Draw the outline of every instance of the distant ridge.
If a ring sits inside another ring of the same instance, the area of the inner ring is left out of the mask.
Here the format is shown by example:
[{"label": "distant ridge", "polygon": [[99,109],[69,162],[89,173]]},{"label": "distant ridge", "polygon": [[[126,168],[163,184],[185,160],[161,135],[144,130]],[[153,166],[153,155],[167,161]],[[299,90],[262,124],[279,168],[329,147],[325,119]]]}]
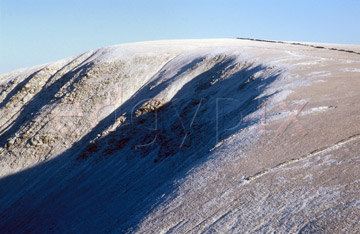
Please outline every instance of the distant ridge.
[{"label": "distant ridge", "polygon": [[243,38],[239,37],[235,39],[246,40],[262,42],[276,43],[283,44],[293,45],[311,47],[317,49],[321,49],[337,51],[342,52],[350,53],[360,55],[360,52],[356,52],[356,51],[342,49],[336,48],[329,48],[321,46],[317,46],[315,45],[302,43],[296,42],[289,42],[274,40],[257,39],[249,38]]}]

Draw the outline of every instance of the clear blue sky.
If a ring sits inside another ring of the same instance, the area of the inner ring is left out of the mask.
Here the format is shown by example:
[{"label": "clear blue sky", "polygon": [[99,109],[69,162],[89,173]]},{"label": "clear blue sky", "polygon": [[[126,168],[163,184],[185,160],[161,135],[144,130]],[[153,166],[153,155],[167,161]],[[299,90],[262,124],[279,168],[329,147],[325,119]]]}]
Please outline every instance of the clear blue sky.
[{"label": "clear blue sky", "polygon": [[226,38],[245,37],[280,40],[324,42],[335,43],[360,44],[360,0],[354,0],[227,0],[123,0],[113,1],[109,0],[97,1],[64,0],[60,1],[50,0],[0,0],[0,74],[18,68],[40,64],[53,61],[103,46],[139,41],[170,39],[205,38]]}]

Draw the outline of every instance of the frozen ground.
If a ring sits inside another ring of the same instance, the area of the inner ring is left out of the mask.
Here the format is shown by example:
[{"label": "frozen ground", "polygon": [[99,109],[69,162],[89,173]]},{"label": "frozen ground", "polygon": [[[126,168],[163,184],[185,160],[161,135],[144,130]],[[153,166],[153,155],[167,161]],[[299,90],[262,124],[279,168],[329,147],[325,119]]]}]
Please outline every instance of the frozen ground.
[{"label": "frozen ground", "polygon": [[360,136],[360,46],[263,41],[244,39],[210,39],[206,40],[182,40],[135,43],[102,48],[56,62],[0,75],[0,229],[1,233],[243,233],[360,233],[360,161],[358,152]]}]

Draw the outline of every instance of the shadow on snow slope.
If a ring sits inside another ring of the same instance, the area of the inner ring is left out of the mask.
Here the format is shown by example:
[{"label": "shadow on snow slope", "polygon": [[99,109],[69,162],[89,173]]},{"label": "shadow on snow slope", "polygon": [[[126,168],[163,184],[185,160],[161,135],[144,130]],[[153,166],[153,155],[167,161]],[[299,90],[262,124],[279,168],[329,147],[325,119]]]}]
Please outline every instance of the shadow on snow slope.
[{"label": "shadow on snow slope", "polygon": [[[223,58],[209,69],[187,82],[170,101],[165,103],[154,111],[144,112],[138,116],[133,113],[134,107],[139,106],[146,100],[152,99],[163,90],[171,85],[172,80],[182,74],[178,74],[150,90],[159,80],[163,71],[159,72],[159,78],[150,82],[142,88],[131,98],[117,109],[116,113],[126,113],[128,118],[117,130],[90,144],[88,142],[113,123],[115,112],[103,120],[90,132],[64,153],[51,160],[0,180],[0,215],[0,232],[27,233],[61,232],[92,233],[109,232],[120,229],[129,231],[144,218],[148,211],[163,201],[163,194],[168,194],[177,188],[172,184],[175,179],[183,177],[188,170],[209,156],[209,151],[219,141],[254,123],[242,121],[242,117],[252,113],[259,109],[261,103],[269,97],[256,98],[281,74],[276,72],[269,76],[263,75],[255,79],[253,75],[258,72],[265,71],[269,68],[259,65],[248,64],[229,76],[212,83],[215,77],[219,77],[219,72],[232,70],[235,65],[235,58]],[[183,66],[182,73],[201,60],[197,59]]]}]

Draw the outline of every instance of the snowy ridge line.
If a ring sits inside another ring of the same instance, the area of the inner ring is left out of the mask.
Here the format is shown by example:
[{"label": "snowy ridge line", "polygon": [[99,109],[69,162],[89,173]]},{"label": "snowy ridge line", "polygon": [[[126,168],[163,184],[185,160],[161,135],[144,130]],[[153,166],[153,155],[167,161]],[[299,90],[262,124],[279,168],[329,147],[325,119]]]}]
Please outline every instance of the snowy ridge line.
[{"label": "snowy ridge line", "polygon": [[282,162],[270,168],[264,170],[246,178],[242,179],[242,182],[248,182],[256,179],[262,176],[275,170],[290,164],[312,157],[324,152],[333,150],[343,145],[359,138],[360,138],[360,133],[341,140],[332,145],[321,148],[313,151],[305,155],[300,156],[296,158],[291,159],[287,161]]},{"label": "snowy ridge line", "polygon": [[360,55],[360,52],[356,52],[356,51],[342,49],[336,48],[331,48],[309,44],[294,42],[289,42],[270,40],[259,39],[245,38],[237,38],[235,39],[246,40],[262,42],[275,43],[281,44],[294,45],[310,47],[317,49],[331,50],[336,51],[343,52]]}]

